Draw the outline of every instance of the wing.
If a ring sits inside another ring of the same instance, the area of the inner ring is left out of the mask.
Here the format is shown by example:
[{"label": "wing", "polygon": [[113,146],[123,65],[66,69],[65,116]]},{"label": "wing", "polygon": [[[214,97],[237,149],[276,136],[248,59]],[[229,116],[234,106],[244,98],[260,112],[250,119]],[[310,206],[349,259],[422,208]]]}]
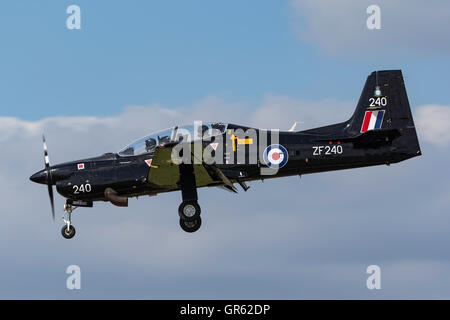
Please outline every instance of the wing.
[{"label": "wing", "polygon": [[[180,188],[180,174],[179,165],[173,162],[171,157],[172,151],[174,146],[163,146],[157,148],[152,159],[147,181],[163,189],[175,190]],[[204,162],[194,163],[192,160],[195,178],[197,187],[212,186],[221,186],[232,192],[237,192],[237,190],[233,184],[220,169],[213,165],[209,165]],[[194,154],[191,152],[191,160],[194,159]],[[191,150],[194,150],[192,146],[191,144]]]}]

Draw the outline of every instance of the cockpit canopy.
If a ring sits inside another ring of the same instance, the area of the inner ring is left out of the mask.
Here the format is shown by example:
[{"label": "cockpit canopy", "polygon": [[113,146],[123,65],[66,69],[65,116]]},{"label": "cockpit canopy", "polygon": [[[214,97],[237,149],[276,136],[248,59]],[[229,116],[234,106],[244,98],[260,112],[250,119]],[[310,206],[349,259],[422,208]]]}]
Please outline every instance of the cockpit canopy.
[{"label": "cockpit canopy", "polygon": [[[188,125],[184,126],[177,126],[151,134],[136,141],[127,146],[117,153],[121,156],[133,156],[153,152],[157,146],[163,146],[170,143],[182,141],[188,142],[202,139],[209,139],[209,137],[216,136],[222,134],[226,131],[228,124],[224,123],[202,123],[201,126]],[[197,130],[197,134],[193,134],[195,130]]]}]

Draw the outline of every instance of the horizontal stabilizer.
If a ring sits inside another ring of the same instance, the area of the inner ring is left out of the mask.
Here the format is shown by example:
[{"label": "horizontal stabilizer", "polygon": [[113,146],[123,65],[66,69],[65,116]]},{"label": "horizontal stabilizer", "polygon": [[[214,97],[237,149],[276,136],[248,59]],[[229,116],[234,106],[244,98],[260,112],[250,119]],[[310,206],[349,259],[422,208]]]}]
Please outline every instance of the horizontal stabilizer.
[{"label": "horizontal stabilizer", "polygon": [[358,134],[352,137],[334,137],[330,139],[321,139],[316,141],[321,142],[328,142],[330,141],[334,143],[339,142],[352,142],[355,148],[364,147],[370,145],[374,146],[375,145],[391,144],[394,139],[401,136],[401,129],[381,129],[379,130],[373,130]]}]

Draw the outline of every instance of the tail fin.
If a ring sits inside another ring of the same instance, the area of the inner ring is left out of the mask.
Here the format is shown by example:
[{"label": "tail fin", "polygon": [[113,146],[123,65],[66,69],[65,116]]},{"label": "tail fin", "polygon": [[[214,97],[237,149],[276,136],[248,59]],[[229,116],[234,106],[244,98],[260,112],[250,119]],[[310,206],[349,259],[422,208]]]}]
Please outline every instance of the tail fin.
[{"label": "tail fin", "polygon": [[396,144],[405,152],[417,155],[421,154],[413,119],[407,95],[401,70],[387,70],[371,72],[367,79],[356,109],[353,115],[347,123],[347,132],[353,135],[359,135],[374,130],[378,130],[387,132],[398,131],[400,136]]},{"label": "tail fin", "polygon": [[376,71],[369,75],[367,79],[356,109],[349,122],[350,126],[349,131],[360,133],[366,132],[372,130],[390,128],[388,129],[399,128],[414,127],[413,119],[411,113],[401,70],[391,70],[387,71]]}]

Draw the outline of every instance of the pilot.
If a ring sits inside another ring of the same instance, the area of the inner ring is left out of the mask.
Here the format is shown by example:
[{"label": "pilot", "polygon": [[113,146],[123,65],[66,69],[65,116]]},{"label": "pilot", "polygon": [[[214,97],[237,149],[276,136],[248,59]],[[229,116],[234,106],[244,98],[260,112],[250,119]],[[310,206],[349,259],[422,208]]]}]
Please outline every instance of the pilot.
[{"label": "pilot", "polygon": [[204,125],[200,126],[202,127],[198,127],[198,136],[201,140],[204,136],[204,133],[209,130],[208,126]]},{"label": "pilot", "polygon": [[223,133],[225,130],[225,125],[221,123],[215,123],[211,125],[212,128],[217,130],[221,133]]},{"label": "pilot", "polygon": [[167,136],[160,137],[158,135],[159,145],[162,146],[166,144],[171,142],[170,138],[171,137]]},{"label": "pilot", "polygon": [[156,146],[156,140],[154,138],[150,138],[145,141],[145,146],[146,152],[150,152],[154,150]]}]

